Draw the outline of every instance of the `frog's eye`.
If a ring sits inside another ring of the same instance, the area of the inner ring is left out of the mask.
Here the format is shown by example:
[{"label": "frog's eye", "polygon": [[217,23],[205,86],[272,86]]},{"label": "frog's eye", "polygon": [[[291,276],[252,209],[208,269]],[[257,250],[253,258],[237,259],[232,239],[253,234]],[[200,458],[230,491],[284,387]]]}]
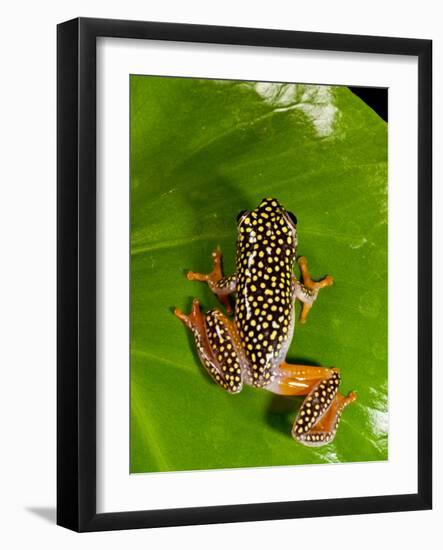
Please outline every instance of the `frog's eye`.
[{"label": "frog's eye", "polygon": [[294,226],[298,225],[297,224],[297,218],[294,213],[293,213],[289,211],[288,210],[287,214],[291,221]]},{"label": "frog's eye", "polygon": [[248,213],[248,211],[247,210],[243,210],[241,211],[240,211],[236,218],[238,226],[241,223]]}]

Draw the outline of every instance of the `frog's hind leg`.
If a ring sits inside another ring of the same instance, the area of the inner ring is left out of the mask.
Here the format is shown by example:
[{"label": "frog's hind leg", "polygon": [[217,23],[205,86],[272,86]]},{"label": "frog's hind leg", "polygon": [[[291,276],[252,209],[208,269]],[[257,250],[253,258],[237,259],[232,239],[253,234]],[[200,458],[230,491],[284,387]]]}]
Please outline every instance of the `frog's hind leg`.
[{"label": "frog's hind leg", "polygon": [[212,310],[205,314],[201,311],[198,300],[194,299],[190,315],[186,315],[177,308],[174,313],[193,333],[199,357],[206,370],[214,381],[225,390],[231,393],[239,393],[242,388],[242,365],[244,361],[236,330],[232,322],[218,310]]},{"label": "frog's hind leg", "polygon": [[352,392],[346,397],[340,394],[338,390],[340,383],[340,374],[338,369],[331,369],[320,367],[282,363],[275,379],[268,389],[282,395],[307,395],[301,406],[292,428],[292,437],[306,446],[320,446],[331,442],[335,437],[341,415],[345,407],[356,399],[356,393]]},{"label": "frog's hind leg", "polygon": [[346,396],[341,395],[338,390],[340,382],[340,375],[338,369],[331,369],[332,373],[330,376],[319,381],[311,390],[305,399],[294,422],[292,430],[292,436],[301,443],[307,446],[321,446],[331,442],[335,437],[343,409],[357,398],[356,392],[352,392]]},{"label": "frog's hind leg", "polygon": [[[321,446],[331,442],[335,437],[343,409],[356,399],[356,392],[351,392],[348,396],[344,396],[337,392],[329,407],[323,415],[314,423],[310,429],[305,430],[305,419],[308,418],[308,412],[312,412],[312,404],[310,409],[303,406],[309,402],[305,400],[296,419],[292,430],[292,434],[295,439],[306,446]],[[306,413],[301,416],[302,411]],[[304,430],[300,432],[300,427]]]},{"label": "frog's hind leg", "polygon": [[221,304],[224,306],[228,314],[232,314],[232,307],[229,298],[229,294],[235,292],[236,286],[236,279],[235,275],[225,276],[224,278],[222,268],[222,255],[220,249],[218,248],[212,253],[213,263],[213,269],[209,274],[205,274],[189,271],[187,275],[188,280],[207,282],[210,288],[216,295]]},{"label": "frog's hind leg", "polygon": [[319,290],[333,284],[333,276],[328,275],[319,281],[313,281],[309,272],[307,260],[305,257],[301,257],[297,260],[299,265],[303,282],[298,281],[294,275],[293,279],[294,297],[300,301],[302,305],[300,320],[301,323],[305,323],[309,312],[314,302],[317,298]]}]

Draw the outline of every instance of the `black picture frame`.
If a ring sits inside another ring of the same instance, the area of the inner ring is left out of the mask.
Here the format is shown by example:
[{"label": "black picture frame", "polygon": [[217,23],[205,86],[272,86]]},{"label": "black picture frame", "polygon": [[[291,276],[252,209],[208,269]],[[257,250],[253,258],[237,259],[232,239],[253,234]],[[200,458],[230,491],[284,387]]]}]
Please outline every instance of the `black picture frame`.
[{"label": "black picture frame", "polygon": [[[57,524],[76,531],[91,531],[327,516],[431,509],[432,505],[432,253],[432,186],[431,177],[432,155],[432,44],[430,40],[350,35],[134,21],[79,18],[58,25],[57,96],[57,179],[58,183],[57,220],[58,239],[57,344]],[[416,56],[418,60],[418,355],[418,490],[416,494],[220,506],[112,513],[96,513],[96,253],[96,41],[97,37],[109,37],[287,48]]]}]

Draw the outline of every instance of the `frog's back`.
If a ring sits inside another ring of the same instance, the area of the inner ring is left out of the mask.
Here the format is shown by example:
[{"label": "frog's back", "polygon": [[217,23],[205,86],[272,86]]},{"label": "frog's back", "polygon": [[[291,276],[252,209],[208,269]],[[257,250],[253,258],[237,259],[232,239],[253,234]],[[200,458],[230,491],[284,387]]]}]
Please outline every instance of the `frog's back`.
[{"label": "frog's back", "polygon": [[259,208],[248,215],[239,228],[237,248],[237,297],[235,321],[241,340],[244,344],[244,351],[250,367],[251,382],[257,386],[263,386],[272,381],[273,374],[288,346],[292,337],[293,322],[292,270],[296,252],[295,238],[281,212],[281,207],[275,199],[266,199],[260,204]]}]

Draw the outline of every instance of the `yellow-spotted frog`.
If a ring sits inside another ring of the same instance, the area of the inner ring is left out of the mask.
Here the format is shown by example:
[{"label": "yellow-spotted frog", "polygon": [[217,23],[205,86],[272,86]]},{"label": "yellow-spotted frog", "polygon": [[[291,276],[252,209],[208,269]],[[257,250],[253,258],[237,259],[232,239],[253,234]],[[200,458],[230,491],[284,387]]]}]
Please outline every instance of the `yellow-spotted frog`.
[{"label": "yellow-spotted frog", "polygon": [[[295,419],[292,430],[293,438],[306,446],[321,446],[334,440],[342,410],[357,397],[354,391],[345,397],[339,393],[340,373],[338,369],[287,363],[285,358],[292,339],[295,320],[295,299],[302,303],[300,321],[304,323],[320,289],[332,285],[333,279],[330,275],[317,282],[312,281],[305,257],[298,258],[302,281],[298,280],[293,273],[298,244],[296,215],[284,208],[275,198],[265,198],[254,211],[241,211],[237,218],[237,249],[235,274],[223,276],[219,248],[213,254],[213,271],[208,274],[188,272],[187,279],[206,282],[225,308],[227,315],[216,309],[203,313],[196,298],[193,302],[191,314],[186,315],[177,308],[174,313],[193,333],[201,362],[214,381],[223,389],[233,394],[240,392],[244,384],[263,389],[282,395],[295,395],[306,396]],[[236,294],[234,319],[228,317],[232,312],[229,296],[232,292]]]}]

